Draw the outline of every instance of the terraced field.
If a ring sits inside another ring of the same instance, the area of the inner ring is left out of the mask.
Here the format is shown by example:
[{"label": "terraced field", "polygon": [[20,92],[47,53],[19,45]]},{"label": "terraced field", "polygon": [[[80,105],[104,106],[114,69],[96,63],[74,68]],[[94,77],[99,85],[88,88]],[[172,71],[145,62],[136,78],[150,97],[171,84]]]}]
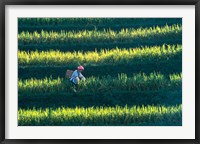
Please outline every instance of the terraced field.
[{"label": "terraced field", "polygon": [[[18,104],[19,108],[18,113],[18,124],[21,126],[40,125],[47,125],[56,126],[60,125],[69,126],[172,126],[177,126],[182,125],[182,19],[168,18],[18,18]],[[78,65],[82,65],[86,68],[82,74],[86,77],[86,81],[81,81],[77,91],[74,93],[74,88],[65,75],[67,69],[75,70]]]}]

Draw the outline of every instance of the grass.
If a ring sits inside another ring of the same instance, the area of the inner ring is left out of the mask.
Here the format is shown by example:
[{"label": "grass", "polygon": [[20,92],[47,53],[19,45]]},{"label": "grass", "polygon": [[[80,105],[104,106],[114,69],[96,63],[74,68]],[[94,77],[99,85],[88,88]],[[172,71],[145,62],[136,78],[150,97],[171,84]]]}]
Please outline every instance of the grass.
[{"label": "grass", "polygon": [[[138,73],[145,73],[148,75],[153,72],[159,72],[163,74],[164,75],[168,75],[174,73],[181,73],[182,71],[182,60],[176,56],[167,60],[161,60],[154,63],[150,61],[148,62],[150,63],[140,63],[136,64],[129,62],[131,63],[120,65],[90,65],[85,66],[84,64],[85,69],[83,73],[84,77],[92,77],[90,76],[99,77],[109,75],[113,77],[117,77],[118,73],[126,73],[129,77]],[[37,66],[31,65],[33,66],[18,66],[18,78],[22,80],[34,78],[35,79],[43,79],[46,77],[53,77],[51,78],[56,79],[59,77],[64,78],[67,69],[75,70],[77,66],[78,65],[68,66],[46,66],[48,65],[42,66]]]},{"label": "grass", "polygon": [[146,126],[172,126],[176,125],[182,126],[182,104],[177,106],[172,106],[168,107],[162,106],[145,106],[137,107],[139,106],[126,107],[128,106],[122,107],[118,106],[114,107],[96,107],[82,108],[84,107],[69,108],[63,107],[54,109],[50,108],[42,109],[29,109],[25,110],[21,109],[18,110],[18,125],[23,126],[30,126],[28,125],[35,126],[109,126],[141,126],[139,125]]},{"label": "grass", "polygon": [[94,30],[92,31],[86,31],[88,30],[76,32],[71,31],[67,32],[66,31],[56,32],[49,32],[43,31],[40,33],[36,32],[30,33],[32,32],[23,32],[18,35],[18,46],[20,50],[32,50],[36,49],[41,50],[57,49],[67,51],[76,50],[80,50],[80,48],[85,51],[93,50],[95,48],[99,50],[101,47],[107,48],[119,46],[120,47],[134,46],[135,47],[143,45],[147,45],[152,43],[156,45],[160,45],[164,43],[181,43],[182,31],[182,25],[177,25],[169,26],[167,25],[163,27],[138,28],[140,29],[123,29],[120,31],[107,30],[101,31]]},{"label": "grass", "polygon": [[[119,74],[117,78],[114,78],[110,76],[104,77],[101,79],[97,77],[92,77],[88,78],[85,82],[81,82],[79,85],[79,91],[83,91],[81,93],[86,95],[90,93],[94,96],[101,93],[112,92],[120,90],[121,91],[131,92],[132,91],[139,91],[158,90],[163,88],[180,87],[182,83],[182,74],[171,74],[168,79],[161,74],[152,73],[148,76],[144,74],[138,74],[134,76],[128,78],[126,74]],[[72,85],[68,80],[64,80],[60,78],[56,79],[50,79],[46,78],[39,80],[35,79],[25,80],[19,80],[18,85],[18,89],[19,97],[27,97],[32,96],[30,95],[36,96],[39,94],[45,94],[43,95],[50,93],[55,95],[61,93],[65,92],[67,94],[73,93],[72,89]]]},{"label": "grass", "polygon": [[53,32],[41,31],[43,32],[39,33],[36,31],[32,33],[28,32],[23,32],[19,34],[18,35],[18,40],[19,44],[25,44],[34,43],[36,44],[49,42],[47,43],[68,43],[68,44],[76,42],[80,43],[81,42],[99,42],[120,41],[129,40],[129,41],[139,37],[141,38],[144,37],[154,36],[158,35],[160,36],[165,35],[169,33],[177,33],[182,32],[182,27],[181,25],[177,25],[169,26],[167,25],[163,27],[152,27],[148,28],[130,29],[122,29],[122,30],[118,32],[112,30],[96,31],[98,30],[88,31],[86,30],[77,32],[69,31],[70,32],[62,31],[60,33],[51,31]]},{"label": "grass", "polygon": [[114,23],[116,25],[123,26],[129,24],[129,25],[140,24],[140,26],[143,25],[151,23],[155,24],[164,23],[162,24],[171,23],[181,23],[181,19],[179,18],[139,18],[141,19],[135,18],[117,18],[119,19],[113,18],[73,18],[68,19],[64,18],[19,18],[18,21],[18,23],[20,27],[25,26],[33,27],[38,26],[45,26],[47,27],[52,25],[55,27],[64,25],[68,26],[75,25],[75,23],[77,27],[80,26],[85,26],[92,25],[98,27],[99,25],[103,25],[105,26],[107,25],[111,27]]},{"label": "grass", "polygon": [[[108,18],[66,18],[18,18],[18,107],[18,125],[22,126],[182,126],[182,24],[182,19],[166,18]],[[85,69],[82,75],[86,76],[86,81],[81,81],[80,85],[75,89],[68,79],[65,79],[65,73],[68,68],[74,70],[79,64],[84,65]]]},{"label": "grass", "polygon": [[41,51],[43,52],[33,51],[29,52],[23,51],[19,51],[18,54],[18,65],[21,66],[32,66],[30,65],[39,66],[72,66],[76,65],[79,63],[86,66],[91,65],[115,65],[145,63],[156,63],[162,61],[166,61],[172,58],[177,57],[177,59],[181,57],[182,55],[182,45],[164,45],[162,46],[145,47],[141,48],[123,49],[118,48],[110,50],[105,50],[103,49],[99,52],[96,51],[92,52],[82,52],[78,51],[72,52],[48,51]]}]

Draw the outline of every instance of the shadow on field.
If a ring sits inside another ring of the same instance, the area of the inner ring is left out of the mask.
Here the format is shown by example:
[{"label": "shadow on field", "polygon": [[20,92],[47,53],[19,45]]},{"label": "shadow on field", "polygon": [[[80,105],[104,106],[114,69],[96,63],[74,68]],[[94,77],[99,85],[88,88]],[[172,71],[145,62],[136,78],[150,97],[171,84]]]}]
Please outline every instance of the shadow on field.
[{"label": "shadow on field", "polygon": [[18,19],[19,24],[18,27],[18,32],[20,33],[23,31],[27,31],[31,32],[38,31],[36,32],[47,31],[54,31],[59,32],[62,30],[69,31],[92,30],[96,30],[100,31],[106,29],[111,29],[117,31],[119,31],[124,28],[133,28],[135,29],[143,27],[143,28],[147,27],[160,26],[164,26],[167,24],[168,26],[176,24],[182,24],[182,19],[180,18],[145,18],[141,19],[133,18],[127,18],[113,19],[109,20],[105,18],[101,18],[101,20],[99,21],[95,21],[95,19],[92,21],[87,21],[87,19],[74,20],[70,21],[59,22],[55,24],[55,21],[58,21],[56,20],[47,22],[41,23],[42,20],[32,18],[27,20],[22,19]]},{"label": "shadow on field", "polygon": [[[148,75],[150,73],[155,72],[159,72],[163,74],[164,75],[168,75],[174,73],[181,73],[182,71],[182,61],[180,60],[171,60],[173,61],[168,61],[160,63],[140,64],[135,64],[125,65],[121,65],[113,66],[115,65],[103,66],[85,66],[85,70],[84,70],[83,74],[86,78],[89,77],[93,76],[95,77],[99,76],[99,77],[108,75],[113,76],[117,76],[119,72],[120,73],[125,73],[129,76],[133,76],[133,74],[140,73],[144,73]],[[67,69],[75,70],[77,68],[73,67],[61,66],[56,67],[50,66],[45,67],[41,67],[37,66],[39,67],[19,67],[18,70],[18,78],[23,80],[33,78],[38,79],[42,79],[46,77],[51,77],[56,79],[59,77],[64,78]]]},{"label": "shadow on field", "polygon": [[[103,47],[103,49],[107,49],[109,50],[117,48],[115,47],[124,48],[135,48],[143,46],[153,46],[158,45],[156,46],[161,46],[164,44],[173,45],[182,44],[182,37],[178,36],[174,37],[174,34],[173,34],[168,38],[164,38],[156,37],[158,38],[144,40],[131,42],[119,42],[101,43],[93,43],[87,44],[89,43],[83,43],[79,44],[77,43],[69,45],[65,44],[48,44],[44,43],[37,45],[39,44],[28,44],[26,45],[22,44],[18,44],[19,50],[24,51],[35,51],[35,50],[39,51],[58,50],[64,52],[68,51],[72,52],[77,51],[85,51],[83,52],[92,51],[100,51]],[[173,38],[171,39],[169,38],[173,36]]]},{"label": "shadow on field", "polygon": [[153,91],[131,92],[113,91],[115,92],[107,92],[100,94],[96,95],[90,94],[84,95],[80,93],[69,94],[67,95],[63,93],[58,95],[53,94],[47,95],[38,95],[34,97],[24,97],[20,99],[20,97],[19,96],[18,107],[21,108],[26,109],[35,107],[36,108],[49,108],[47,107],[55,108],[63,106],[66,107],[77,107],[108,106],[123,106],[128,105],[126,106],[141,105],[160,105],[169,106],[178,105],[182,103],[182,88],[177,88],[175,89],[168,89]]}]

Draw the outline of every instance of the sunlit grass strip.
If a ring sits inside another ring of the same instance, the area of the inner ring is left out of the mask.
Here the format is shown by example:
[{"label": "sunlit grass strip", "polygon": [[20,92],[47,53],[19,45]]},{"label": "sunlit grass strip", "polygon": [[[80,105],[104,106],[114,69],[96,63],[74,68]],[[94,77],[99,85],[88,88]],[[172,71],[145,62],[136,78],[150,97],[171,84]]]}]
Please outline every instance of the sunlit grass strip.
[{"label": "sunlit grass strip", "polygon": [[147,28],[129,29],[123,29],[120,31],[106,30],[102,31],[92,30],[93,31],[84,30],[77,32],[70,31],[66,32],[67,31],[61,31],[60,33],[51,31],[52,32],[42,31],[43,32],[39,33],[36,31],[32,33],[30,32],[21,32],[18,36],[18,43],[19,45],[26,44],[40,44],[44,43],[51,44],[57,44],[55,43],[61,44],[65,43],[67,45],[77,43],[91,43],[89,42],[95,43],[99,42],[103,43],[112,42],[124,42],[129,41],[129,42],[137,40],[139,38],[150,37],[154,37],[158,36],[161,38],[166,36],[166,35],[171,33],[174,34],[180,33],[181,35],[182,30],[182,26],[180,25],[175,25],[169,26],[167,25],[163,27],[157,27],[159,26]]},{"label": "sunlit grass strip", "polygon": [[[83,82],[83,80],[79,85],[79,92],[80,90],[82,94],[92,93],[93,95],[104,92],[109,91],[111,92],[117,90],[130,92],[128,91],[139,91],[154,90],[158,90],[164,88],[173,88],[180,87],[182,84],[182,74],[171,74],[168,78],[161,74],[157,73],[152,73],[149,75],[144,74],[140,74],[142,73],[129,77],[125,74],[120,74],[116,77],[106,76],[101,78],[97,77],[91,77],[87,78],[87,80]],[[27,96],[41,94],[53,93],[57,94],[65,92],[66,93],[73,93],[72,89],[72,84],[67,80],[65,80],[61,78],[56,79],[48,78],[47,78],[39,80],[37,79],[19,80],[18,82],[18,86],[19,96]]]},{"label": "sunlit grass strip", "polygon": [[54,109],[49,108],[43,109],[30,109],[26,110],[20,109],[18,111],[18,125],[23,126],[31,126],[29,125],[35,126],[39,125],[40,126],[49,126],[47,125],[56,126],[64,125],[69,126],[102,126],[106,125],[115,126],[131,125],[138,126],[143,125],[148,126],[171,126],[169,125],[178,126],[182,126],[182,104],[177,106],[171,106],[167,107],[163,106],[144,106],[138,107],[140,106],[126,107],[128,106],[122,107],[118,106],[114,107],[93,107],[85,108],[81,107],[71,108],[67,108],[63,107]]},{"label": "sunlit grass strip", "polygon": [[181,60],[182,50],[182,45],[165,45],[161,46],[158,46],[148,47],[129,49],[120,49],[118,48],[110,50],[102,50],[99,52],[95,51],[91,52],[71,52],[49,51],[41,51],[43,52],[33,51],[29,52],[23,51],[19,51],[18,54],[18,62],[19,66],[33,65],[35,66],[40,65],[44,66],[45,65],[50,66],[54,65],[61,66],[59,65],[73,66],[77,65],[79,63],[83,65],[113,65],[126,64],[147,63],[153,63],[158,62],[162,60],[168,60],[171,58],[176,57],[178,56]]}]

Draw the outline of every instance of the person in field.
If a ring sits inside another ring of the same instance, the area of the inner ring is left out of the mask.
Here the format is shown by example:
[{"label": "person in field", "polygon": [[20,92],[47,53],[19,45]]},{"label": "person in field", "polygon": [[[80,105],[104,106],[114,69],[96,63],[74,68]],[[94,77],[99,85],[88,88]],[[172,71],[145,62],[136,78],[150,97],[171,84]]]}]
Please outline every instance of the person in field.
[{"label": "person in field", "polygon": [[72,74],[70,78],[70,80],[73,84],[78,85],[80,80],[86,80],[86,79],[82,74],[81,72],[83,72],[84,68],[83,66],[79,66],[78,65],[77,70],[75,70]]}]

